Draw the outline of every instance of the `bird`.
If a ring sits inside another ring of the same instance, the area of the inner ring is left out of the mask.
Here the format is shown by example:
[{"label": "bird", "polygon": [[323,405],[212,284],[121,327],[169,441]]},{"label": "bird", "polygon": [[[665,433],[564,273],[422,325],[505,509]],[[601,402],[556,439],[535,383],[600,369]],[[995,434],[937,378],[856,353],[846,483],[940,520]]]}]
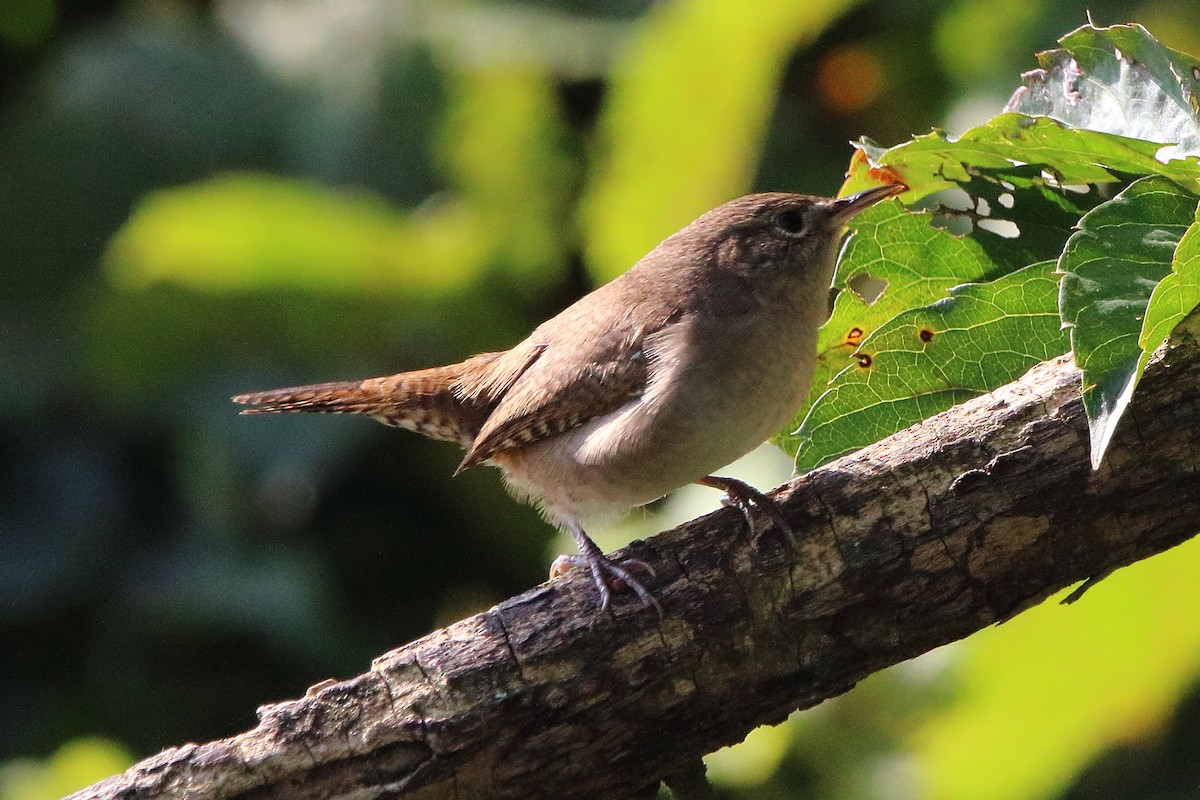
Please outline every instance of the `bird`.
[{"label": "bird", "polygon": [[509,350],[479,354],[454,364],[365,379],[321,383],[241,394],[231,398],[248,413],[317,412],[361,415],[435,439],[457,442],[466,452],[455,474],[482,463],[498,467],[512,496],[538,506],[546,520],[572,537],[579,553],[556,558],[550,576],[581,566],[590,570],[603,611],[609,608],[612,588],[628,588],[662,615],[661,606],[633,571],[654,571],[636,559],[619,563],[605,555],[584,530],[584,521],[616,517],[693,482],[719,489],[748,516],[755,505],[782,527],[786,525],[771,499],[743,482],[713,474],[780,432],[801,405],[813,380],[818,329],[829,316],[831,286],[844,225],[856,214],[907,189],[903,184],[889,183],[836,199],[782,192],[748,194],[718,206],[661,242],[629,269],[544,322]]}]

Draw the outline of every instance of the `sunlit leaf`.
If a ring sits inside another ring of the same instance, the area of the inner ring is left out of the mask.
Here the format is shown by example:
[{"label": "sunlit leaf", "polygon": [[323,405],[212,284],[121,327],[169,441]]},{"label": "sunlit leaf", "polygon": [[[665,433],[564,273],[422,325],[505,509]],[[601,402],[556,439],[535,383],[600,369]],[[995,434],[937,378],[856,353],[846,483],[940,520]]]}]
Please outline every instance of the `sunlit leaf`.
[{"label": "sunlit leaf", "polygon": [[[1027,73],[1004,113],[956,139],[939,130],[891,148],[883,148],[865,139],[856,146],[875,169],[885,169],[912,188],[915,198],[962,180],[973,167],[1001,168],[1014,162],[1041,165],[1063,185],[1116,181],[1118,172],[1133,175],[1161,174],[1195,188],[1200,180],[1200,100],[1199,60],[1166,48],[1137,24],[1098,28],[1088,25],[1061,38],[1062,48],[1041,54],[1042,69]],[[874,177],[859,170],[843,189],[848,192],[866,187]]]},{"label": "sunlit leaf", "polygon": [[1072,128],[1118,134],[1152,142],[1177,145],[1168,151],[1173,158],[1200,154],[1200,120],[1198,109],[1200,59],[1168,49],[1138,24],[1126,24],[1101,29],[1086,25],[1060,38],[1061,48],[1039,54],[1040,69],[1023,74],[1023,85],[1011,99],[1008,110],[1053,117]]},{"label": "sunlit leaf", "polygon": [[1019,41],[1040,40],[1042,36],[1042,21],[1047,9],[1040,0],[1005,0],[1002,14],[996,13],[997,6],[987,0],[972,0],[948,4],[940,9],[933,25],[934,47],[938,61],[942,64],[948,79],[961,86],[964,93],[978,92],[981,87],[992,85],[1026,67],[1029,52],[1013,45]]},{"label": "sunlit leaf", "polygon": [[792,731],[787,725],[761,726],[750,733],[742,742],[707,755],[704,759],[709,779],[715,786],[728,787],[752,786],[765,782],[777,771],[792,743]]},{"label": "sunlit leaf", "polygon": [[123,770],[133,762],[133,758],[125,748],[111,740],[95,737],[75,739],[67,742],[45,761],[15,760],[0,765],[0,800],[55,800],[97,781]]},{"label": "sunlit leaf", "polygon": [[588,263],[598,280],[608,280],[628,268],[662,238],[705,211],[745,191],[754,172],[758,153],[786,61],[796,46],[814,40],[831,21],[855,4],[855,0],[812,0],[802,3],[780,0],[746,3],[739,0],[681,0],[657,5],[640,24],[636,36],[614,68],[603,122],[607,159],[593,178],[581,208]]},{"label": "sunlit leaf", "polygon": [[1193,579],[1200,566],[1200,542],[1191,541],[1169,552],[1122,569],[1090,590],[1081,601],[1066,608],[1048,601],[1001,626],[980,631],[958,646],[960,659],[950,680],[957,683],[953,701],[911,736],[924,799],[931,800],[1034,800],[1059,796],[1087,763],[1113,745],[1138,742],[1155,735],[1166,723],[1179,697],[1191,687],[1200,664],[1200,617],[1178,612],[1200,605],[1200,585]]},{"label": "sunlit leaf", "polygon": [[1197,220],[1188,228],[1177,246],[1172,263],[1172,273],[1164,278],[1152,291],[1138,343],[1142,351],[1138,366],[1138,374],[1143,370],[1154,352],[1170,334],[1176,325],[1200,304],[1200,208],[1197,208]]},{"label": "sunlit leaf", "polygon": [[127,289],[154,283],[167,283],[205,290],[238,290],[289,287],[323,291],[431,290],[459,286],[477,275],[488,261],[477,218],[464,205],[450,203],[409,216],[368,194],[332,190],[312,183],[267,175],[236,174],[150,194],[113,240],[105,262],[111,278]]},{"label": "sunlit leaf", "polygon": [[1156,285],[1170,273],[1176,247],[1197,213],[1197,198],[1169,180],[1156,176],[1138,180],[1112,200],[1096,207],[1080,220],[1080,229],[1069,241],[1058,264],[1062,273],[1060,306],[1063,323],[1069,327],[1075,363],[1083,372],[1083,401],[1089,420],[1092,466],[1096,469],[1141,376],[1145,353],[1139,341],[1149,299]]},{"label": "sunlit leaf", "polygon": [[863,341],[854,356],[856,363],[840,372],[814,406],[798,432],[797,468],[803,472],[846,452],[852,451],[1020,376],[1033,365],[1067,351],[1067,339],[1062,333],[1055,298],[1057,285],[1053,261],[1043,261],[988,283],[963,285],[950,291],[950,297],[929,306],[907,311],[890,320]]},{"label": "sunlit leaf", "polygon": [[[993,246],[986,255],[996,261],[993,275],[1022,264],[1057,257],[1063,231],[1101,195],[1090,193],[1072,205],[1061,201],[1047,232],[1041,210],[1022,200],[1032,188],[1011,177],[1015,170],[1026,180],[1041,176],[1042,201],[1066,198],[1093,185],[1115,184],[1135,176],[1152,176],[1176,198],[1173,216],[1163,217],[1170,210],[1149,205],[1142,209],[1146,250],[1160,251],[1135,275],[1102,268],[1097,261],[1081,276],[1066,276],[1063,285],[1063,320],[1074,325],[1081,309],[1087,334],[1072,333],[1077,363],[1085,367],[1085,397],[1092,425],[1094,464],[1099,460],[1148,356],[1138,342],[1145,305],[1156,282],[1167,273],[1174,244],[1194,216],[1195,202],[1184,189],[1200,190],[1197,60],[1163,47],[1138,25],[1099,29],[1087,25],[1062,38],[1063,49],[1041,55],[1043,69],[1026,75],[1007,112],[955,139],[938,130],[886,150],[866,140],[860,143],[842,192],[852,192],[883,181],[902,181],[911,188],[904,200],[945,203],[946,192],[965,188],[968,197],[959,210],[971,218],[970,239],[981,239],[989,228],[1022,250],[1020,255]],[[842,292],[829,324],[823,329],[815,385],[797,419],[804,418],[831,375],[844,367],[843,356],[887,316],[921,304],[903,296],[890,298],[893,307],[858,309],[852,292]],[[838,279],[864,271],[887,282],[880,302],[886,302],[894,280],[878,275],[880,263],[888,266],[895,244],[874,253],[862,244],[860,229],[845,252]],[[1125,228],[1127,253],[1113,257],[1116,263],[1146,261],[1132,228]],[[1128,210],[1121,199],[1105,219],[1113,231]],[[988,176],[1007,190],[987,193],[979,177]],[[1178,319],[1179,296],[1171,294],[1172,318]],[[1026,236],[1037,230],[1049,233],[1038,241]],[[1076,247],[1096,237],[1084,232]],[[795,446],[795,440],[782,437],[784,447]],[[923,265],[914,259],[913,268],[919,275]],[[1075,271],[1066,257],[1064,271]]]},{"label": "sunlit leaf", "polygon": [[456,194],[470,208],[477,225],[463,234],[481,236],[480,245],[509,272],[533,277],[544,283],[546,270],[562,268],[569,239],[569,197],[575,178],[565,150],[565,133],[551,76],[538,69],[502,64],[456,73],[451,81],[452,101],[442,145]]},{"label": "sunlit leaf", "polygon": [[[1163,162],[1156,157],[1163,148],[1162,144],[1107,133],[1072,129],[1054,119],[1010,112],[1001,114],[984,125],[969,130],[956,139],[939,130],[890,148],[882,148],[866,139],[856,144],[861,156],[875,171],[886,170],[912,189],[912,197],[920,197],[966,180],[975,168],[1004,169],[1015,162],[1038,165],[1062,185],[1117,182],[1121,173],[1132,175],[1160,174],[1200,189],[1200,165],[1194,157]],[[870,171],[856,171],[842,190],[851,193],[872,184]]]},{"label": "sunlit leaf", "polygon": [[330,189],[313,183],[266,175],[229,175],[153,194],[146,198],[113,242],[107,258],[110,276],[126,288],[161,282],[205,290],[247,290],[281,287],[344,292],[390,290],[405,294],[462,287],[491,267],[538,277],[564,263],[568,194],[572,179],[564,153],[562,124],[548,76],[532,69],[497,68],[458,73],[442,146],[454,190],[410,213],[363,191]]}]

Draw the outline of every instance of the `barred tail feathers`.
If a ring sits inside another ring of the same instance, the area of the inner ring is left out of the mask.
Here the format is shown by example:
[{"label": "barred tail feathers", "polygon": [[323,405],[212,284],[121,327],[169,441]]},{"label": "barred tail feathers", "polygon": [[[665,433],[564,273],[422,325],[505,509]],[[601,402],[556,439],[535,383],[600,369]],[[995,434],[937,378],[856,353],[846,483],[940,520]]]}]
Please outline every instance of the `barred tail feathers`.
[{"label": "barred tail feathers", "polygon": [[242,394],[231,398],[234,403],[251,406],[242,410],[240,414],[253,414],[295,412],[335,413],[369,413],[368,408],[380,400],[378,393],[365,391],[364,385],[368,381],[340,381],[292,387]]},{"label": "barred tail feathers", "polygon": [[298,412],[354,414],[368,416],[382,423],[411,430],[431,438],[454,441],[468,447],[486,418],[488,410],[456,396],[455,389],[463,364],[447,366],[358,381],[343,381],[299,386],[237,395],[232,398],[233,402],[248,406],[241,414],[256,414]]}]

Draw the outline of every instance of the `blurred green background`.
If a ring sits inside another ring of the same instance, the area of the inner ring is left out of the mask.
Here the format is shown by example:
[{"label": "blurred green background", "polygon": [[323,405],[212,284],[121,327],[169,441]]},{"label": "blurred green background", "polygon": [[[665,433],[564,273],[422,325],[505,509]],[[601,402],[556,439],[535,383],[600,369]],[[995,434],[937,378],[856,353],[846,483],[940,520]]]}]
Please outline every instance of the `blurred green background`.
[{"label": "blurred green background", "polygon": [[[538,322],[629,265],[657,241],[708,208],[751,189],[835,193],[859,134],[890,145],[939,125],[958,132],[997,113],[1035,53],[1078,24],[1139,21],[1171,47],[1200,54],[1200,7],[1186,3],[897,0],[506,0],[0,0],[0,370],[0,766],[0,800],[54,798],[170,745],[230,735],[254,725],[257,705],[298,695],[321,678],[358,674],[374,655],[540,582],[554,553],[570,549],[531,510],[507,499],[496,472],[477,469],[451,482],[457,449],[345,417],[239,419],[227,398],[235,392],[424,367],[511,345]],[[1051,605],[873,678],[851,693],[709,758],[712,777],[727,798],[1192,798],[1200,796],[1200,629],[1194,544],[1116,574],[1068,610]],[[607,548],[717,506],[715,492],[687,491],[599,536]],[[788,460],[763,450],[738,467],[763,487],[787,478]]]}]

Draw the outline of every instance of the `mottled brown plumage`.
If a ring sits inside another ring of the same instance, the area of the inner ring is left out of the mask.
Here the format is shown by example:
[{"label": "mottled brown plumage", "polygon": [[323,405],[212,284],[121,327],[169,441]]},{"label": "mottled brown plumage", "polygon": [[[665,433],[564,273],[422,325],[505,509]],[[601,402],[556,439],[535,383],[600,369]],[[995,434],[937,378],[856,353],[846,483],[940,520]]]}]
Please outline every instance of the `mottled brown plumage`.
[{"label": "mottled brown plumage", "polygon": [[691,481],[721,486],[741,500],[766,501],[749,487],[709,475],[759,445],[786,423],[807,393],[812,376],[817,330],[825,318],[837,243],[843,223],[856,213],[904,189],[893,184],[839,200],[780,193],[748,195],[716,208],[664,241],[627,272],[576,302],[507,352],[481,354],[458,364],[354,382],[327,383],[236,396],[233,401],[254,406],[243,413],[303,411],[361,414],[435,438],[457,441],[467,450],[459,471],[484,462],[499,466],[515,496],[538,503],[549,520],[573,534],[582,556],[567,560],[588,565],[607,606],[607,576],[620,578],[651,605],[658,605],[630,571],[606,558],[584,532],[579,518],[626,510],[649,502]]},{"label": "mottled brown plumage", "polygon": [[253,406],[244,410],[243,414],[294,412],[336,413],[366,415],[386,425],[408,429],[433,439],[459,442],[463,447],[470,447],[494,406],[492,398],[469,394],[462,386],[485,382],[490,374],[487,368],[504,353],[484,353],[457,364],[357,381],[342,381],[291,387],[239,395],[232,398],[235,403]]}]

